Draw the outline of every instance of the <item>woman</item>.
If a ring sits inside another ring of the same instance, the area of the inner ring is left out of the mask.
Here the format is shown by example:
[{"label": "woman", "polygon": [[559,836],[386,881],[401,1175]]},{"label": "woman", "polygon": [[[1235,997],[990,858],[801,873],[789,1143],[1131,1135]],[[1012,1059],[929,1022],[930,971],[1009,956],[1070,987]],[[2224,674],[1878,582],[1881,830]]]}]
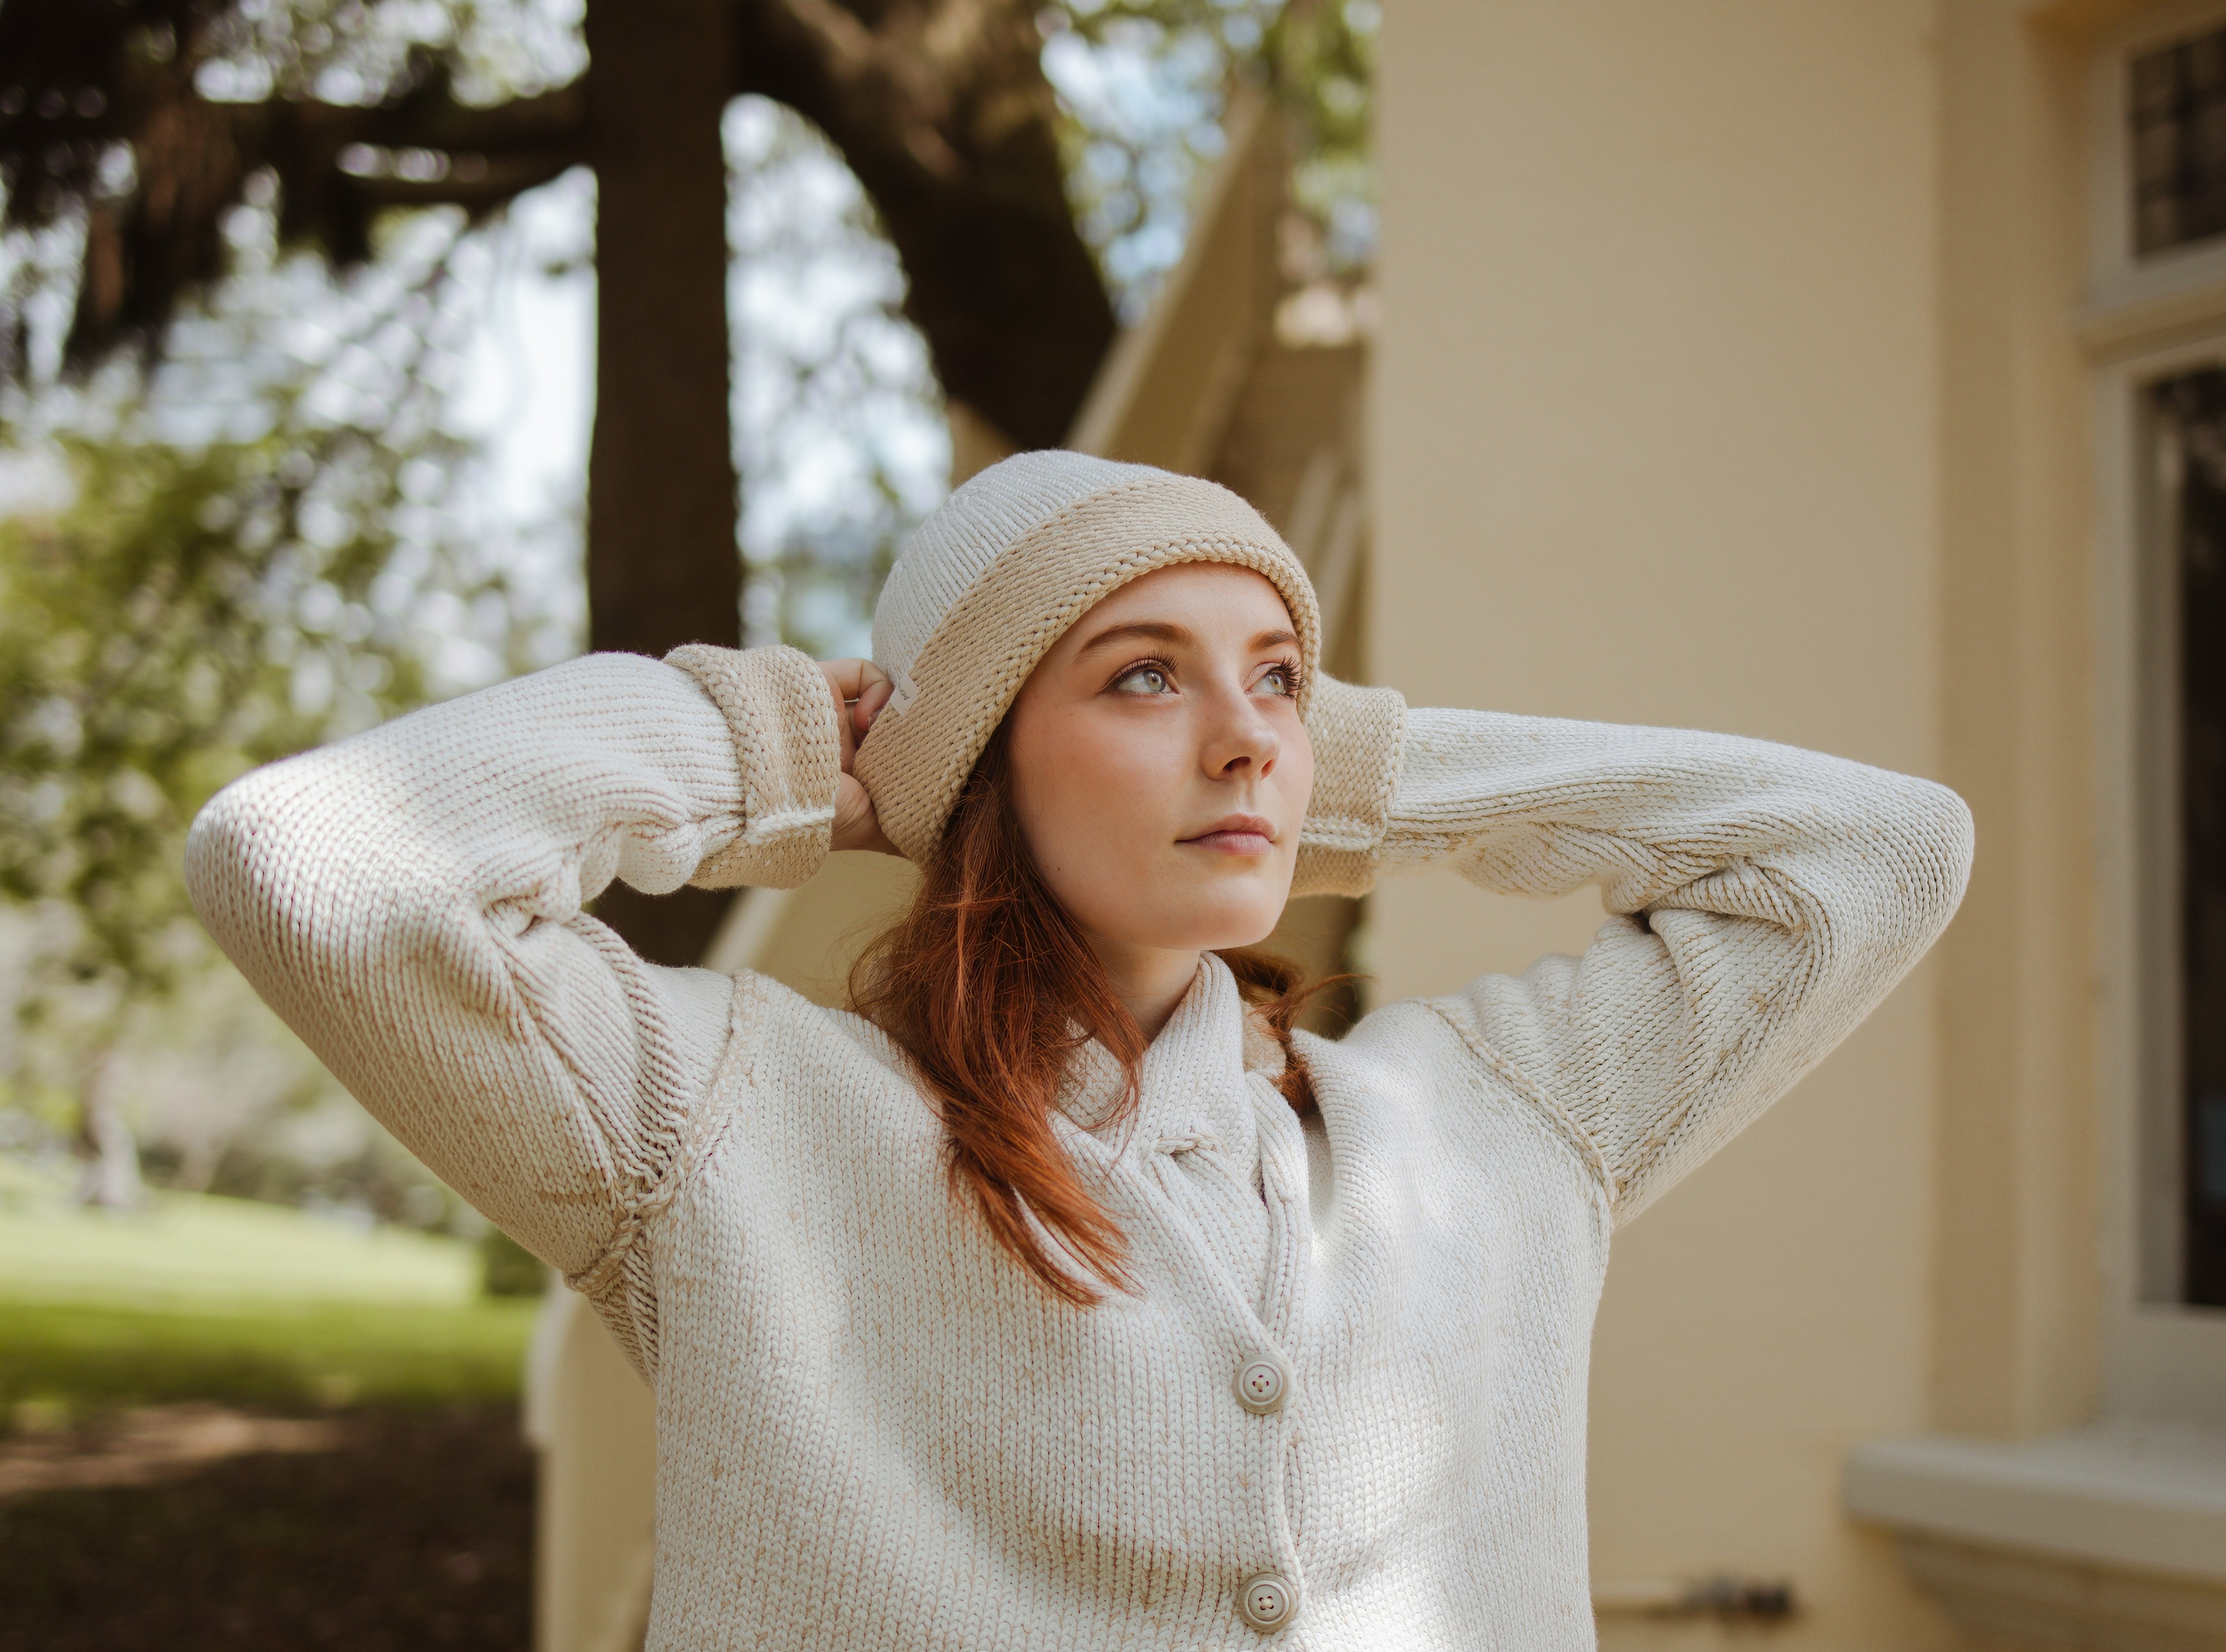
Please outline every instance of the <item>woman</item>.
[{"label": "woman", "polygon": [[[1962,805],[1940,786],[1751,740],[1434,710],[1319,676],[1316,607],[1305,573],[1267,524],[1223,489],[1142,467],[1049,452],[1007,460],[961,488],[906,545],[876,611],[874,663],[819,665],[788,649],[589,658],[429,710],[240,780],[195,823],[188,874],[207,925],[288,1021],[429,1166],[589,1296],[657,1393],[660,1434],[652,1647],[1521,1647],[1590,1646],[1583,1493],[1587,1350],[1611,1234],[1818,1061],[1924,953],[1960,898],[1971,842]],[[1610,916],[1585,955],[1373,1013],[1339,1043],[1292,1033],[1276,975],[1248,956],[1294,892],[1363,892],[1379,873],[1440,864],[1494,890],[1542,896],[1599,884]],[[892,847],[923,867],[919,899],[865,967],[857,1014],[821,1009],[766,980],[648,966],[582,909],[603,887],[800,884],[831,847]]]}]

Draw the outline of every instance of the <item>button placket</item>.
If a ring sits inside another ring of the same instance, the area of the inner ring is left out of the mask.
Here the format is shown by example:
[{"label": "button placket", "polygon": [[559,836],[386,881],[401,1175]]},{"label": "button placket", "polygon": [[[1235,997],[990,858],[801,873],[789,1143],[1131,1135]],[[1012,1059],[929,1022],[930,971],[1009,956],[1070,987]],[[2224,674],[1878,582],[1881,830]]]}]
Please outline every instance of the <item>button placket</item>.
[{"label": "button placket", "polygon": [[[1306,1592],[1290,1518],[1287,1468],[1293,1440],[1294,1358],[1310,1252],[1304,1148],[1296,1118],[1270,1081],[1240,1068],[1238,1049],[1178,1048],[1165,1036],[1147,1054],[1143,1103],[1126,1144],[1110,1153],[1102,1142],[1091,1155],[1110,1179],[1128,1190],[1137,1214],[1162,1236],[1178,1273],[1229,1336],[1228,1399],[1240,1426],[1236,1439],[1249,1465],[1251,1539],[1228,1584],[1240,1619],[1262,1636],[1273,1636],[1298,1620]],[[1260,1168],[1258,1189],[1268,1218],[1264,1275],[1243,1286],[1218,1261],[1205,1234],[1164,1179],[1174,1170],[1159,1146],[1192,1147],[1200,1109],[1193,1100],[1170,1108],[1176,1097],[1231,1084],[1231,1102],[1252,1107]],[[1210,958],[1212,1002],[1190,1028],[1217,1045],[1242,1010],[1224,966]]]},{"label": "button placket", "polygon": [[[1269,1328],[1231,1279],[1215,1265],[1201,1233],[1152,1171],[1124,1154],[1107,1166],[1110,1173],[1131,1189],[1137,1210],[1161,1230],[1193,1288],[1215,1305],[1237,1349],[1261,1350],[1239,1357],[1232,1377],[1232,1399],[1250,1413],[1239,1388],[1244,1372],[1256,1364],[1274,1372],[1282,1388],[1275,1404],[1243,1427],[1243,1441],[1258,1491],[1258,1515],[1265,1543],[1248,1559],[1252,1565],[1237,1583],[1238,1611],[1247,1623],[1265,1635],[1294,1621],[1302,1594],[1284,1484],[1288,1420],[1282,1413],[1289,1392],[1288,1366],[1279,1351],[1262,1350],[1262,1335]],[[1291,1274],[1279,1254],[1271,1264],[1269,1306],[1274,1320],[1288,1325],[1294,1318],[1276,1287]],[[1254,1585],[1279,1591],[1281,1616],[1271,1625],[1260,1611],[1246,1613],[1243,1601]],[[1287,1230],[1271,1219],[1269,1244],[1284,1245]]]},{"label": "button placket", "polygon": [[[1248,1075],[1257,1127],[1262,1190],[1269,1207],[1271,1265],[1262,1308],[1264,1327],[1276,1349],[1296,1351],[1302,1332],[1304,1295],[1310,1268],[1312,1242],[1305,1145],[1299,1121],[1277,1089],[1256,1075]],[[1271,1521],[1276,1541],[1278,1570],[1255,1573],[1246,1580],[1246,1590],[1267,1590],[1270,1581],[1283,1590],[1282,1615],[1271,1624],[1239,1608],[1245,1623],[1262,1635],[1275,1634],[1296,1620],[1303,1600],[1303,1577],[1298,1558],[1292,1496],[1299,1434],[1287,1412],[1294,1386],[1294,1369],[1287,1355],[1270,1362],[1281,1385],[1269,1414],[1274,1425],[1262,1433],[1275,1452],[1268,1478],[1272,1490]]]}]

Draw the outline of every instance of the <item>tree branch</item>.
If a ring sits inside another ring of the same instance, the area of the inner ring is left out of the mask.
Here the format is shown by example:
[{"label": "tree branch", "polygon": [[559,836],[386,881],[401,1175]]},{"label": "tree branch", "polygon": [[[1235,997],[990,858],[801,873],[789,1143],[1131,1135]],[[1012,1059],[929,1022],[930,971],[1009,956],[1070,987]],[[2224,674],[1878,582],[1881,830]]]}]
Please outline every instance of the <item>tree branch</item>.
[{"label": "tree branch", "polygon": [[923,331],[943,387],[1021,447],[1052,447],[1063,439],[1116,328],[1110,304],[1093,257],[1075,228],[1057,143],[1058,105],[1040,66],[1041,42],[1030,0],[737,0],[736,90],[759,92],[799,111],[824,130],[862,181],[901,258],[909,283],[905,312]]},{"label": "tree branch", "polygon": [[421,149],[457,156],[548,158],[556,155],[585,158],[588,128],[584,88],[576,81],[553,92],[493,105],[464,105],[442,92],[384,105],[342,105],[289,99],[236,106],[235,122],[251,147],[293,141],[334,156],[356,143],[389,149]]},{"label": "tree branch", "polygon": [[460,206],[476,217],[498,210],[522,194],[554,180],[583,157],[563,149],[511,156],[498,163],[470,165],[479,156],[464,156],[442,176],[418,180],[390,173],[349,174],[353,188],[373,208]]},{"label": "tree branch", "polygon": [[[852,14],[829,0],[775,0],[765,8],[773,19],[792,24],[794,39],[818,69],[827,92],[841,99],[847,111],[875,120],[882,143],[905,150],[923,172],[949,185],[963,179],[966,165],[935,124],[951,114],[947,88],[932,71],[939,67],[920,53],[891,48],[918,45],[918,29],[904,29],[899,39],[885,41]],[[752,42],[743,47],[745,73],[750,63]]]},{"label": "tree branch", "polygon": [[0,124],[0,154],[52,152],[60,143],[88,154],[120,142],[130,146],[137,178],[124,198],[105,198],[92,186],[90,162],[79,187],[86,208],[86,250],[66,355],[75,367],[88,366],[128,340],[153,349],[185,296],[221,276],[225,264],[222,219],[242,200],[248,177],[265,165],[280,177],[280,232],[288,240],[313,242],[344,268],[369,257],[372,218],[385,206],[455,204],[480,216],[588,157],[586,102],[581,84],[489,107],[457,104],[436,80],[385,105],[345,105],[285,98],[232,105],[194,97],[188,83],[141,84],[96,116],[71,111],[41,122],[35,111]]},{"label": "tree branch", "polygon": [[284,98],[249,104],[167,97],[135,100],[86,115],[71,108],[48,118],[29,109],[0,117],[0,156],[46,145],[143,142],[164,107],[187,102],[227,124],[245,149],[256,149],[291,139],[335,150],[353,143],[490,156],[562,149],[583,151],[588,128],[583,85],[577,80],[551,92],[492,105],[460,105],[444,92],[378,105],[340,105]]}]

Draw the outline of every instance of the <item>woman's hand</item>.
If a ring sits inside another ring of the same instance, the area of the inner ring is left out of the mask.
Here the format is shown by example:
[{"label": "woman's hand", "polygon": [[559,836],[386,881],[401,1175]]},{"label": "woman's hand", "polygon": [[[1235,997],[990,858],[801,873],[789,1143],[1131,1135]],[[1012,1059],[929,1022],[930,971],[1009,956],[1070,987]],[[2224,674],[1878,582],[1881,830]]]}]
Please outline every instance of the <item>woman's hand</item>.
[{"label": "woman's hand", "polygon": [[881,832],[871,799],[852,772],[856,750],[894,692],[894,684],[879,667],[862,658],[819,662],[836,708],[842,743],[841,759],[831,846],[834,850],[868,849],[900,856],[901,853]]}]

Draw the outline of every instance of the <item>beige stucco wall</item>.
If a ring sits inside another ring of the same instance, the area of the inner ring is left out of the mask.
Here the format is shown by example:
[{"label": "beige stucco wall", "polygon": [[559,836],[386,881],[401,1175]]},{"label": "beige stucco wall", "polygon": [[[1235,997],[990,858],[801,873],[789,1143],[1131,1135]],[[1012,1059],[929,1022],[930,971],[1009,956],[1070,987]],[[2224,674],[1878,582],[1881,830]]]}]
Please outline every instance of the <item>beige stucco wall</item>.
[{"label": "beige stucco wall", "polygon": [[[1906,771],[1943,774],[1935,8],[1914,0],[1689,0],[1675,6],[1546,0],[1390,0],[1379,86],[1383,315],[1373,390],[1375,673],[1421,702],[1722,728],[1809,745]],[[1792,1579],[1806,1610],[1773,1645],[1917,1649],[1949,1643],[1947,1624],[1906,1583],[1886,1544],[1838,1513],[1839,1458],[1851,1442],[1928,1423],[1939,978],[1929,965],[1771,1115],[1619,1239],[1594,1347],[1592,1488],[1596,1581],[1612,1587],[1724,1573]],[[1447,989],[1481,968],[1518,968],[1542,949],[1580,947],[1597,920],[1597,899],[1517,906],[1434,879],[1389,885],[1374,899],[1367,951],[1384,995]],[[1609,1617],[1609,1646],[1712,1645],[1728,1630]]]}]

